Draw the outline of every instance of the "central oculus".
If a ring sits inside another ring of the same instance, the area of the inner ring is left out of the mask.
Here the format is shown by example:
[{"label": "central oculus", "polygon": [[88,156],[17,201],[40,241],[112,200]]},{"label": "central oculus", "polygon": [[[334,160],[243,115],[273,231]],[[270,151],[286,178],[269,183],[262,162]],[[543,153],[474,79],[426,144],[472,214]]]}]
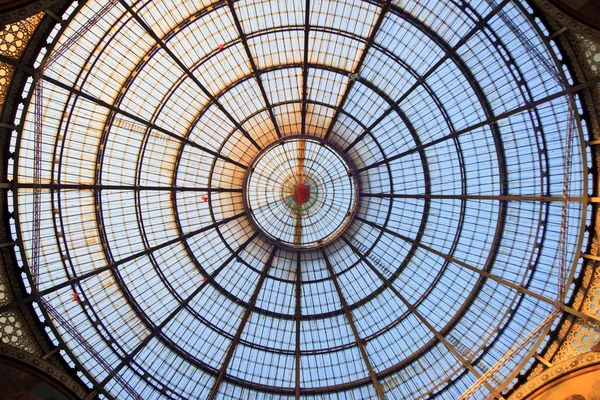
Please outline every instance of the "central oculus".
[{"label": "central oculus", "polygon": [[304,183],[299,183],[294,185],[294,188],[292,192],[292,196],[295,202],[300,205],[305,204],[308,200],[310,196],[310,186]]},{"label": "central oculus", "polygon": [[358,187],[353,168],[342,153],[321,139],[308,136],[291,136],[279,140],[260,151],[248,169],[244,182],[243,196],[244,206],[254,225],[273,243],[280,246],[296,249],[313,249],[326,245],[341,235],[351,222],[357,207]]}]

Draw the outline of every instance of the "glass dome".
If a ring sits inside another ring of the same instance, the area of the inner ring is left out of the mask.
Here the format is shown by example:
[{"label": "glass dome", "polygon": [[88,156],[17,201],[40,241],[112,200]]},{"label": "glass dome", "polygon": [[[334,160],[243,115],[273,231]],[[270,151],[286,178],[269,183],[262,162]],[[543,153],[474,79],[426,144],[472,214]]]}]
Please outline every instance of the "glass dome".
[{"label": "glass dome", "polygon": [[[431,398],[456,399],[476,385],[476,399],[499,394],[526,364],[544,335],[515,348],[562,303],[579,253],[586,220],[582,199],[588,188],[581,125],[572,125],[568,72],[560,66],[560,53],[526,1],[460,0],[339,1],[315,0],[258,1],[91,0],[72,4],[49,37],[49,45],[39,55],[18,138],[13,143],[15,233],[22,244],[20,254],[42,318],[51,323],[53,338],[64,345],[64,352],[104,398],[249,399],[394,399]],[[483,374],[498,364],[492,377]]]}]

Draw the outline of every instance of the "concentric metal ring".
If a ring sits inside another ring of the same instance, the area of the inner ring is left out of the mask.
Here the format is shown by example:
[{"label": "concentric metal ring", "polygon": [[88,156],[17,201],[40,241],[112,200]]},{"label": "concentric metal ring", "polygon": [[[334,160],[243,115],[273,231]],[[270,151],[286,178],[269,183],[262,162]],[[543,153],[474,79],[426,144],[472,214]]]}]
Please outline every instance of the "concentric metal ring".
[{"label": "concentric metal ring", "polygon": [[260,152],[252,163],[246,174],[243,191],[244,205],[253,223],[265,236],[278,245],[295,249],[313,249],[330,243],[341,235],[349,225],[356,210],[358,199],[358,186],[351,166],[342,153],[318,138],[302,136],[293,136],[277,141]]}]

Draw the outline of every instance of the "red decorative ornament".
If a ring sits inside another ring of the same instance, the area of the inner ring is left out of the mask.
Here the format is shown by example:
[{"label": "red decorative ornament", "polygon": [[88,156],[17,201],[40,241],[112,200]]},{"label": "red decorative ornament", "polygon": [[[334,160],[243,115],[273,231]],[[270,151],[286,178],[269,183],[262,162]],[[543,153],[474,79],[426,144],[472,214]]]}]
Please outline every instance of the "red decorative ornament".
[{"label": "red decorative ornament", "polygon": [[78,293],[77,292],[73,292],[71,295],[71,300],[79,304],[81,303],[81,300]]},{"label": "red decorative ornament", "polygon": [[310,194],[310,188],[308,185],[304,184],[296,184],[294,187],[292,195],[295,202],[300,205],[305,203],[309,200]]}]

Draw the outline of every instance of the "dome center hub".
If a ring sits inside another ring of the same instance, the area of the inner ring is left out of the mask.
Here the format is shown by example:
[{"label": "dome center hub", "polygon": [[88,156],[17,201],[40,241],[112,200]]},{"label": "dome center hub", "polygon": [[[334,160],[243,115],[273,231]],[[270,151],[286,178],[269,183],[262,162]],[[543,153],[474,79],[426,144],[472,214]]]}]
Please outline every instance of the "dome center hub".
[{"label": "dome center hub", "polygon": [[269,239],[277,245],[297,249],[310,249],[320,247],[334,240],[345,230],[353,218],[357,205],[357,183],[351,166],[342,153],[320,139],[307,136],[293,136],[281,139],[262,150],[252,163],[245,178],[243,193],[244,206],[254,225]]},{"label": "dome center hub", "polygon": [[292,194],[294,201],[300,205],[302,205],[309,201],[308,200],[310,195],[310,186],[307,185],[303,183],[295,184]]}]

